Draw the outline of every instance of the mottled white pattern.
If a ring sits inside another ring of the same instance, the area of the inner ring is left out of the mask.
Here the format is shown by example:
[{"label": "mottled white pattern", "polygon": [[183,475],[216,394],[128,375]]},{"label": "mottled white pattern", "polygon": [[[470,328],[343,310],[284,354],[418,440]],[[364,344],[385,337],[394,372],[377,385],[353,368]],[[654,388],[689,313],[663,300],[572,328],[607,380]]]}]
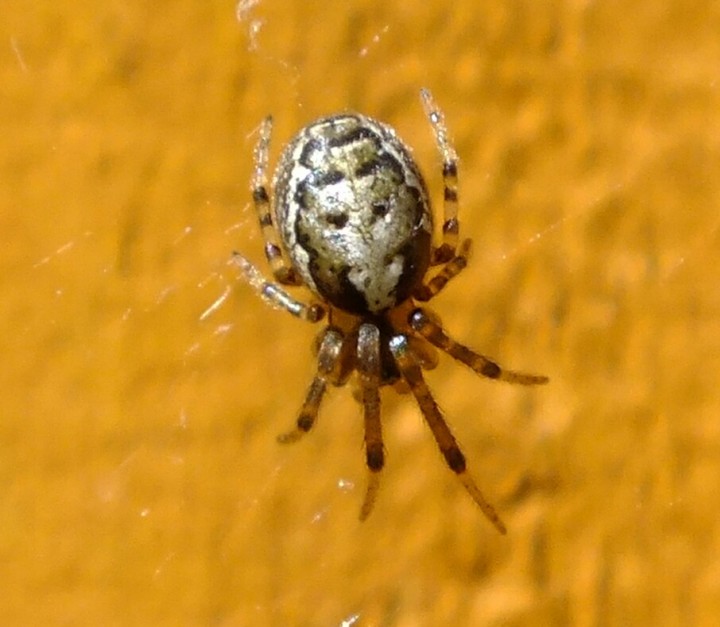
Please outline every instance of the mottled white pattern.
[{"label": "mottled white pattern", "polygon": [[294,266],[304,281],[317,295],[348,311],[378,313],[393,307],[406,298],[422,278],[428,266],[432,220],[425,185],[410,153],[391,128],[367,117],[356,114],[344,114],[318,120],[301,130],[284,151],[275,176],[274,210],[283,243]]}]

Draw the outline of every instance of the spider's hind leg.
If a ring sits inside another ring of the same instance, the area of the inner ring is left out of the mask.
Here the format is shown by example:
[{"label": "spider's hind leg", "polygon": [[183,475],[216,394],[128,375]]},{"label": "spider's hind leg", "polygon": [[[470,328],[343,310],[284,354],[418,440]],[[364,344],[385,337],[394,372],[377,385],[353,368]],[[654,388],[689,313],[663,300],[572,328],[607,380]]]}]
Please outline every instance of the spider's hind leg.
[{"label": "spider's hind leg", "polygon": [[342,364],[344,340],[344,336],[336,329],[332,327],[328,327],[321,332],[317,360],[318,366],[297,419],[295,428],[277,438],[279,442],[286,443],[295,442],[312,429],[317,417],[322,399],[329,383],[333,383]]},{"label": "spider's hind leg", "polygon": [[364,323],[358,328],[357,353],[357,366],[360,382],[361,399],[364,413],[366,461],[368,472],[368,486],[360,514],[360,520],[365,520],[372,511],[379,486],[380,473],[384,466],[384,452],[380,414],[380,398],[379,391],[381,380],[381,365],[380,332],[376,324]]},{"label": "spider's hind leg", "polygon": [[409,321],[411,328],[431,343],[457,360],[468,366],[477,373],[487,378],[525,385],[546,384],[549,380],[547,376],[526,373],[505,369],[493,361],[454,340],[447,335],[438,321],[428,312],[418,307],[410,314]]},{"label": "spider's hind leg", "polygon": [[407,382],[436,441],[445,459],[448,466],[458,477],[462,484],[489,520],[501,534],[506,534],[506,527],[491,504],[487,501],[467,470],[465,457],[442,415],[439,408],[422,376],[421,368],[416,361],[410,348],[407,336],[403,335],[396,335],[390,341],[390,349],[403,377]]}]

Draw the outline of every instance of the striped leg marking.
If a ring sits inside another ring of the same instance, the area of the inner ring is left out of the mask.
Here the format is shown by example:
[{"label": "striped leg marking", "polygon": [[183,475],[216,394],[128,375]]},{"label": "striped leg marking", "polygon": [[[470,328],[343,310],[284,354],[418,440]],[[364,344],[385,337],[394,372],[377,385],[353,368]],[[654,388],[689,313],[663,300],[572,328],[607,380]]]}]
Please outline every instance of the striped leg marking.
[{"label": "striped leg marking", "polygon": [[272,128],[272,117],[268,116],[264,119],[260,129],[260,136],[254,151],[254,170],[251,183],[253,203],[255,207],[265,244],[265,254],[275,280],[284,285],[300,285],[300,280],[293,268],[288,265],[283,257],[277,232],[272,219],[270,202],[267,190],[267,177],[269,146]]},{"label": "striped leg marking", "polygon": [[365,520],[372,511],[379,486],[380,473],[384,465],[384,453],[380,415],[380,398],[379,393],[381,369],[380,342],[380,331],[374,324],[361,324],[358,331],[357,354],[357,364],[360,381],[362,401],[364,412],[366,462],[368,470],[368,485],[365,497],[360,512],[360,520]]},{"label": "striped leg marking", "polygon": [[413,295],[417,300],[425,302],[430,300],[443,290],[447,284],[463,270],[467,267],[471,251],[472,240],[466,238],[460,246],[455,256],[447,262],[437,274],[426,284],[421,284],[415,291]]},{"label": "striped leg marking", "polygon": [[286,310],[295,317],[311,322],[317,322],[323,318],[325,311],[320,304],[306,304],[293,298],[277,284],[267,281],[252,263],[239,253],[233,252],[232,261],[241,270],[243,279],[252,286],[261,298],[273,308]]},{"label": "striped leg marking", "polygon": [[545,384],[549,381],[548,377],[503,369],[497,363],[461,344],[452,339],[445,333],[440,324],[434,321],[429,313],[418,307],[410,314],[409,321],[411,328],[424,337],[431,343],[457,360],[468,366],[477,373],[485,377],[516,384],[529,385]]},{"label": "striped leg marking", "polygon": [[326,328],[322,335],[318,356],[318,366],[316,374],[310,386],[298,417],[295,428],[287,433],[278,436],[278,442],[287,443],[295,442],[312,429],[316,420],[321,402],[327,387],[328,380],[331,376],[342,354],[343,336],[336,329]]},{"label": "striped leg marking", "polygon": [[442,243],[433,253],[433,264],[443,263],[452,259],[455,255],[459,240],[458,201],[458,156],[449,139],[444,116],[436,104],[429,90],[423,88],[420,93],[423,107],[433,129],[435,140],[443,162],[444,202],[444,220],[442,229],[443,235]]}]

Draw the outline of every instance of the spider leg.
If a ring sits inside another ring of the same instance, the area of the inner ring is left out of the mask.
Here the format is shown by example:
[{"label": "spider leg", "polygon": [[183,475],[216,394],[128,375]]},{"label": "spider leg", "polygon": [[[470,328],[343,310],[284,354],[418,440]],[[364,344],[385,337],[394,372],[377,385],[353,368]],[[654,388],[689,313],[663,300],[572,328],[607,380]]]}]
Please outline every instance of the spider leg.
[{"label": "spider leg", "polygon": [[262,299],[270,306],[277,309],[284,309],[294,316],[310,322],[316,322],[322,319],[325,314],[324,308],[318,304],[306,304],[294,298],[278,285],[266,280],[254,265],[238,252],[233,252],[232,262],[241,270],[244,280],[251,285]]},{"label": "spider leg", "polygon": [[500,533],[505,534],[506,528],[493,507],[487,501],[467,470],[465,458],[443,417],[422,375],[421,369],[414,359],[409,347],[408,338],[404,335],[396,335],[390,341],[390,348],[399,369],[416,399],[423,415],[444,457],[449,468],[456,474],[467,491],[483,512],[488,519]]},{"label": "spider leg", "polygon": [[457,169],[458,157],[456,152],[448,137],[448,133],[443,114],[435,102],[430,91],[424,88],[420,92],[422,104],[426,115],[433,129],[436,144],[443,161],[444,205],[443,239],[441,245],[433,251],[433,265],[444,263],[452,259],[455,255],[459,239],[458,202],[458,173]]},{"label": "spider leg", "polygon": [[359,374],[361,390],[361,396],[364,413],[366,461],[368,469],[368,486],[359,517],[361,521],[366,519],[372,511],[379,486],[380,473],[384,465],[384,454],[380,413],[380,397],[379,392],[381,373],[380,334],[378,327],[373,324],[366,323],[359,326],[357,345],[357,367]]},{"label": "spider leg", "polygon": [[269,196],[267,190],[267,175],[269,146],[272,128],[272,117],[268,116],[264,119],[260,128],[260,136],[254,151],[254,168],[251,185],[253,201],[265,243],[265,254],[275,280],[284,285],[299,285],[301,282],[294,269],[287,264],[283,257],[276,229],[272,217]]},{"label": "spider leg", "polygon": [[412,329],[424,337],[431,343],[457,360],[465,364],[477,373],[485,377],[523,385],[531,385],[544,384],[549,381],[548,377],[541,375],[529,374],[501,368],[498,364],[484,356],[457,342],[447,335],[440,324],[434,320],[431,314],[421,308],[417,308],[409,315],[409,323]]},{"label": "spider leg", "polygon": [[454,257],[447,261],[440,271],[427,283],[421,284],[415,291],[413,295],[417,300],[425,302],[433,298],[456,276],[467,267],[471,251],[472,241],[466,238],[460,245]]},{"label": "spider leg", "polygon": [[318,367],[307,393],[296,422],[296,427],[292,430],[279,436],[278,441],[282,443],[289,443],[297,441],[312,428],[316,420],[321,402],[327,387],[328,381],[332,379],[341,358],[344,338],[340,331],[328,326],[322,333],[318,355]]}]

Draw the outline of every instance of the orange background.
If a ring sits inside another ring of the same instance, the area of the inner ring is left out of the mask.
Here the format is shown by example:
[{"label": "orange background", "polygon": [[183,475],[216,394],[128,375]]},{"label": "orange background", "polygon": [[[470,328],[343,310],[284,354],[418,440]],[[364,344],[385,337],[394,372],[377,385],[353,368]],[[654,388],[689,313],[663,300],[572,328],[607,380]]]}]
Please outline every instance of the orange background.
[{"label": "orange background", "polygon": [[[0,234],[1,397],[0,404],[0,619],[4,624],[303,625],[714,625],[720,616],[720,290],[717,270],[720,259],[720,8],[709,2],[476,2],[262,0],[242,7],[210,0],[21,3],[5,1],[0,29]],[[412,399],[383,393],[388,463],[375,513],[364,525],[356,520],[364,489],[361,412],[348,389],[331,391],[313,434],[291,448],[276,445],[275,436],[291,427],[314,368],[310,348],[316,328],[267,309],[226,263],[233,248],[262,264],[262,243],[249,199],[252,149],[261,117],[275,114],[273,160],[292,133],[317,115],[353,108],[392,124],[413,148],[437,200],[441,193],[438,158],[417,96],[420,86],[429,87],[444,110],[461,159],[461,228],[476,241],[473,264],[434,304],[451,334],[509,366],[551,376],[546,388],[522,389],[481,380],[447,357],[427,378],[468,456],[474,474],[509,526],[508,537],[497,536],[444,465]]]}]

